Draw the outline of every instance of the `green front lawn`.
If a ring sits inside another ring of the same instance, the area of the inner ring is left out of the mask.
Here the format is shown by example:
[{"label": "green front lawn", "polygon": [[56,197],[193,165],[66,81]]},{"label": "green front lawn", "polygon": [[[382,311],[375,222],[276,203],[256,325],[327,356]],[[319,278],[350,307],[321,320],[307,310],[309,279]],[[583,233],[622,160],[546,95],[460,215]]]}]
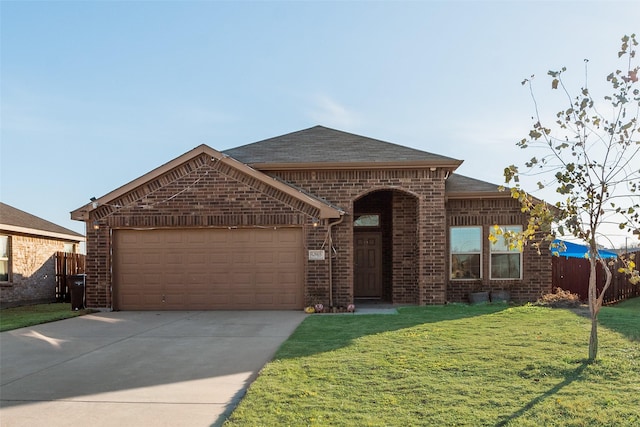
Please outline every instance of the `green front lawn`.
[{"label": "green front lawn", "polygon": [[52,303],[50,304],[41,304],[24,306],[4,309],[0,310],[0,332],[50,322],[83,315],[92,312],[92,310],[82,310],[72,311],[70,303]]},{"label": "green front lawn", "polygon": [[569,310],[527,306],[510,307],[506,305],[414,307],[400,309],[398,315],[310,315],[301,325],[264,369],[225,424],[229,426],[412,426],[416,425],[441,426],[640,426],[640,297],[619,306],[602,308],[601,316],[599,360],[591,365],[586,362],[590,320]]}]

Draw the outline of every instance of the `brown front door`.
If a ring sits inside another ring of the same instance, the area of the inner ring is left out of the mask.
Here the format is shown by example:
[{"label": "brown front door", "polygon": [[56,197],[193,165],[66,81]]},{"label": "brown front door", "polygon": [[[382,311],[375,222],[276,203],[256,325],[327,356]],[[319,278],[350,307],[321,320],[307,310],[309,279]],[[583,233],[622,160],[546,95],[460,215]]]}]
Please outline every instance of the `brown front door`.
[{"label": "brown front door", "polygon": [[382,294],[382,236],[380,232],[359,232],[354,234],[355,247],[354,284],[354,296],[357,298],[380,298]]}]

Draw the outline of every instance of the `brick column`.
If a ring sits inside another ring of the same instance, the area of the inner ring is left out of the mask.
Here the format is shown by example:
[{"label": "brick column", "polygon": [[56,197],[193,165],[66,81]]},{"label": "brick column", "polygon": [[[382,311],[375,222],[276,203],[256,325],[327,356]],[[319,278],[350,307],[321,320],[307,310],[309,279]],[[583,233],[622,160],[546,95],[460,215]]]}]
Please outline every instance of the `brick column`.
[{"label": "brick column", "polygon": [[429,192],[420,197],[418,213],[418,240],[419,284],[419,305],[444,304],[446,299],[446,221],[444,199],[444,184],[441,189]]}]

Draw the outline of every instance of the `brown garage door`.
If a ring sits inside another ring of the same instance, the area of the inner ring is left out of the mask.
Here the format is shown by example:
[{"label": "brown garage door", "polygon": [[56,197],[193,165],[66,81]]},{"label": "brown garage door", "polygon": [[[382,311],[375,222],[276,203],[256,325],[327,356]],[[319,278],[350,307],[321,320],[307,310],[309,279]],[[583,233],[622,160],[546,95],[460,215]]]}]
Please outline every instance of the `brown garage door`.
[{"label": "brown garage door", "polygon": [[220,309],[299,309],[303,307],[303,254],[302,231],[296,228],[275,229],[198,229],[144,230],[115,230],[113,238],[114,282],[115,309],[125,310],[197,310]]}]

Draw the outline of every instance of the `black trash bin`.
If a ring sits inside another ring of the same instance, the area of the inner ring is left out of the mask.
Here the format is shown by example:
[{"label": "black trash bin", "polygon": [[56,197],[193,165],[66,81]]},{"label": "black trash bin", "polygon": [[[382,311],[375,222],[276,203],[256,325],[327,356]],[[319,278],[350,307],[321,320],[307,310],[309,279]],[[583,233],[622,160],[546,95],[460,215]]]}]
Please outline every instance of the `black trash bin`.
[{"label": "black trash bin", "polygon": [[75,311],[78,310],[84,309],[85,285],[85,277],[84,273],[79,275],[71,275],[67,276],[67,284],[70,291],[71,297],[71,309]]}]

